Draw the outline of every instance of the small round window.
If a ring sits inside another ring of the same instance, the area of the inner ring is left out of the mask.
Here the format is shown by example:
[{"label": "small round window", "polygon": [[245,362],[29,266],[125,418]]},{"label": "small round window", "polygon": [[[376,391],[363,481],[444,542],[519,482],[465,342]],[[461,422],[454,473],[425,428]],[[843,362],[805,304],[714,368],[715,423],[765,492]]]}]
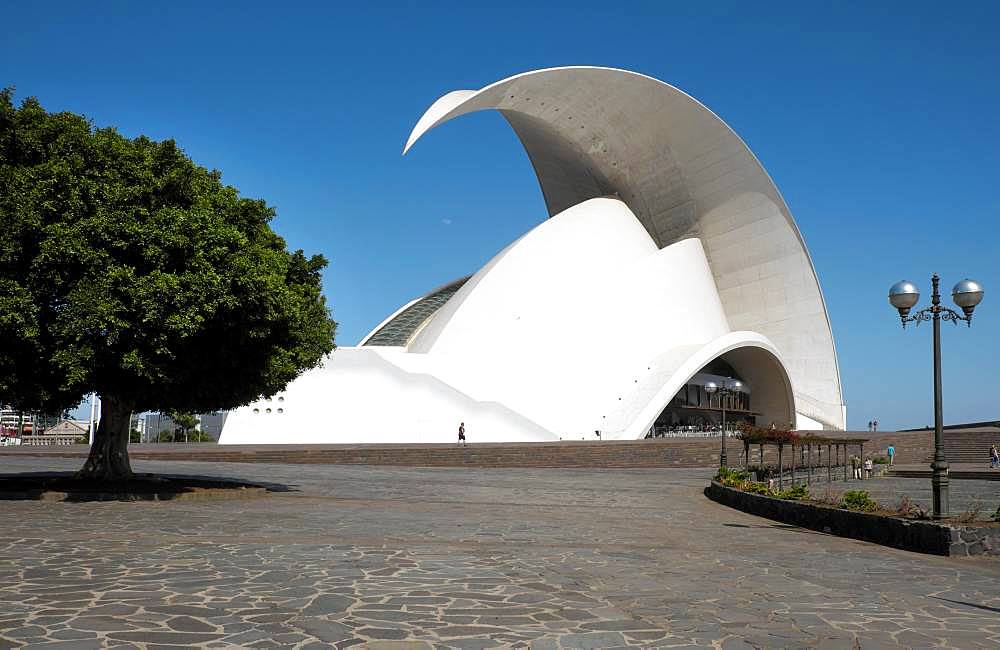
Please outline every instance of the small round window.
[{"label": "small round window", "polygon": [[282,408],[278,408],[276,412],[280,414],[284,412],[284,409]]},{"label": "small round window", "polygon": [[271,413],[272,411],[272,409],[270,408],[268,408],[264,411],[267,413]]},{"label": "small round window", "polygon": [[252,413],[259,414],[260,410],[259,408],[254,408]]}]

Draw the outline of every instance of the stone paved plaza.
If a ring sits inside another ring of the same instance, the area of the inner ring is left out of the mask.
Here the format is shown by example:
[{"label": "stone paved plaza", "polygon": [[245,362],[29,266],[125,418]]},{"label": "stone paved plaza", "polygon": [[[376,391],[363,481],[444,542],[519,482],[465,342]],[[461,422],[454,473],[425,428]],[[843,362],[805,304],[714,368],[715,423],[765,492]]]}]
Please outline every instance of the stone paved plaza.
[{"label": "stone paved plaza", "polygon": [[[137,461],[136,470],[238,477],[284,485],[288,490],[253,499],[131,503],[0,502],[0,647],[209,647],[530,648],[652,647],[779,648],[1000,647],[1000,561],[924,556],[776,524],[712,503],[701,494],[710,470],[651,469],[647,470],[435,469],[348,466],[221,464]],[[0,458],[0,472],[76,469],[77,459]]]}]

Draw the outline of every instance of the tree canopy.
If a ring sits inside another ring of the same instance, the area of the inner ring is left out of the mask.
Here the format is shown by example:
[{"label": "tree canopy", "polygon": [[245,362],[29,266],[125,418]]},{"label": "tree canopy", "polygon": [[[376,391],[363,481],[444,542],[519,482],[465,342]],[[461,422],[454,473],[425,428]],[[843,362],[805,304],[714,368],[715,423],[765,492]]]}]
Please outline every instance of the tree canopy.
[{"label": "tree canopy", "polygon": [[235,188],[222,184],[220,173],[196,165],[173,141],[125,137],[112,128],[95,128],[79,114],[49,113],[32,97],[15,106],[11,89],[0,92],[0,342],[0,399],[24,410],[58,411],[73,406],[92,390],[102,396],[102,420],[84,474],[100,478],[116,478],[130,473],[126,448],[129,412],[149,410],[201,411],[232,408],[277,391],[332,350],[335,328],[321,291],[322,256],[287,251],[286,242],[269,227],[276,210],[263,201],[241,197]]},{"label": "tree canopy", "polygon": [[188,432],[198,426],[199,421],[196,415],[192,413],[175,411],[172,411],[167,414],[174,424],[176,428],[179,428],[182,439],[186,442],[188,437]]}]

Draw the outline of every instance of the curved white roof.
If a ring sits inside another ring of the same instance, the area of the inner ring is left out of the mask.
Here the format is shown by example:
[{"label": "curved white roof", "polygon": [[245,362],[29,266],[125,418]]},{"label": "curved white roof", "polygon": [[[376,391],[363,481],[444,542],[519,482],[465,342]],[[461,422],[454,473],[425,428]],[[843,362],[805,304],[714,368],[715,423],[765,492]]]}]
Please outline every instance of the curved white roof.
[{"label": "curved white roof", "polygon": [[748,147],[718,116],[679,89],[647,76],[622,70],[593,67],[568,67],[535,71],[513,76],[476,91],[462,89],[439,98],[420,119],[409,138],[404,153],[427,131],[457,116],[479,110],[498,109],[518,135],[536,171],[550,216],[594,197],[616,195],[625,202],[661,248],[694,236],[702,241],[728,320],[734,330],[753,330],[769,338],[780,351],[792,382],[798,411],[830,427],[844,428],[843,400],[832,333],[820,287],[804,241],[778,189]]}]

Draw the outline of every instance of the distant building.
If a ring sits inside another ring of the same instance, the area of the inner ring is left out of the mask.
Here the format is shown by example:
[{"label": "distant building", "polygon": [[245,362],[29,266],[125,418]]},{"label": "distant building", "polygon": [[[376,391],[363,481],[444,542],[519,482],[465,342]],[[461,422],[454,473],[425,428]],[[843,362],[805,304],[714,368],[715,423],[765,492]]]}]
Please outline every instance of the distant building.
[{"label": "distant building", "polygon": [[60,421],[52,427],[44,431],[44,435],[72,435],[85,437],[89,437],[89,423],[85,420],[67,420]]},{"label": "distant building", "polygon": [[34,435],[46,432],[63,419],[64,415],[50,415],[18,411],[5,405],[0,405],[0,430],[7,435]]},{"label": "distant building", "polygon": [[216,411],[214,412],[199,414],[200,424],[200,430],[210,436],[217,441],[220,436],[228,414],[226,411]]},{"label": "distant building", "polygon": [[23,415],[16,411],[5,407],[0,407],[0,433],[7,435],[12,435],[17,433],[19,427],[23,422]]},{"label": "distant building", "polygon": [[[170,416],[164,413],[153,412],[145,414],[141,425],[134,427],[141,432],[143,441],[155,441],[161,432],[174,432],[177,426]],[[199,421],[194,430],[200,431],[208,435],[214,440],[218,440],[228,413],[224,411],[216,411],[196,415]]]}]

